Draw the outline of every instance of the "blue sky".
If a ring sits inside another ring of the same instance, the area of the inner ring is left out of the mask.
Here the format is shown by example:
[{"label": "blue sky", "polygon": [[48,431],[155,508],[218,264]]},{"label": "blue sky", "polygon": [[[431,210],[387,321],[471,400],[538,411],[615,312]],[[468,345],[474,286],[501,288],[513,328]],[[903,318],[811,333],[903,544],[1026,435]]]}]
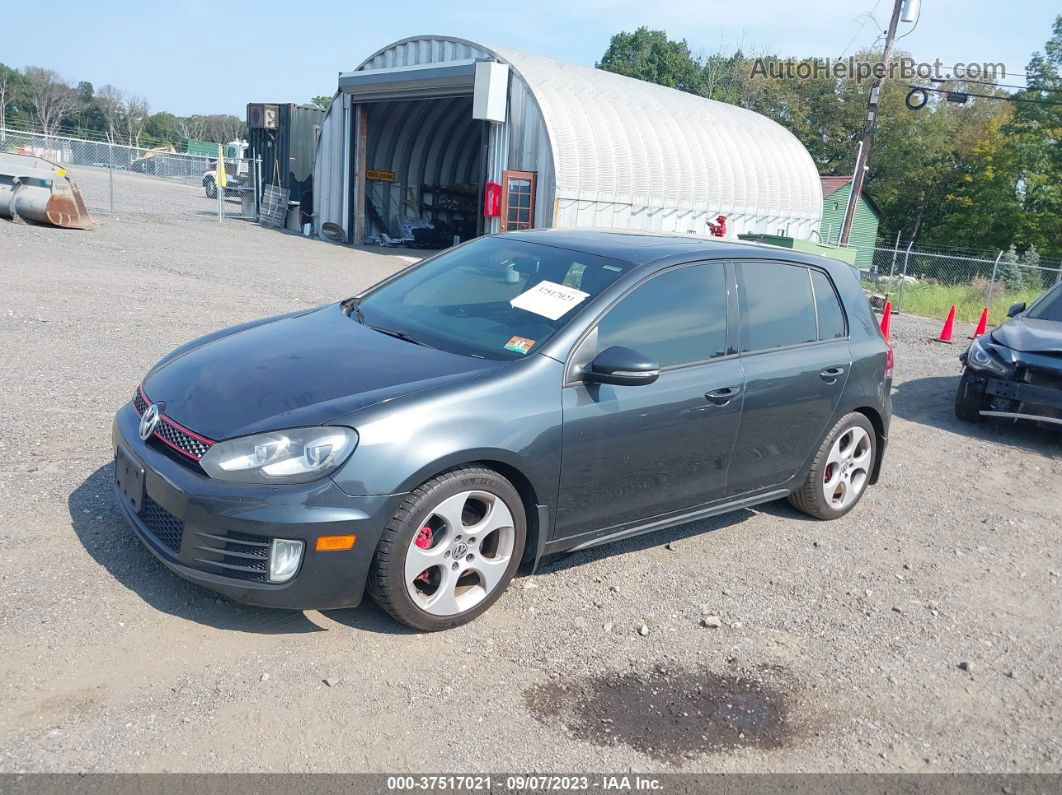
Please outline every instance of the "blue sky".
[{"label": "blue sky", "polygon": [[[70,81],[89,80],[97,86],[109,83],[148,98],[152,111],[167,110],[178,114],[228,112],[243,116],[247,101],[305,101],[314,95],[334,93],[338,71],[350,70],[376,49],[404,36],[428,33],[455,35],[590,65],[602,55],[613,33],[642,25],[666,30],[672,38],[686,38],[693,52],[731,51],[737,43],[747,52],[836,58],[854,37],[850,50],[871,44],[881,28],[862,16],[871,9],[883,29],[892,0],[849,0],[706,0],[683,2],[668,0],[539,0],[511,4],[473,0],[450,2],[334,0],[249,0],[221,3],[187,0],[167,5],[173,11],[146,11],[144,3],[121,0],[49,0],[46,22],[27,9],[0,11],[0,61],[16,67],[35,65],[53,68]],[[999,62],[1022,73],[1032,52],[1042,49],[1059,8],[1058,0],[1023,0],[1019,4],[988,0],[923,0],[921,22],[900,44],[921,60]]]}]

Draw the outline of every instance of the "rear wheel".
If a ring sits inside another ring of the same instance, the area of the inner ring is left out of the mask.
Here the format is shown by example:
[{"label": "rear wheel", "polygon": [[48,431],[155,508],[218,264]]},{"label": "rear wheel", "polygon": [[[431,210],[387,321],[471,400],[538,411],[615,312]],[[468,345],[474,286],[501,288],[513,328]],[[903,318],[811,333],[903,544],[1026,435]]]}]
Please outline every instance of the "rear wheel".
[{"label": "rear wheel", "polygon": [[367,586],[375,601],[396,619],[409,626],[424,631],[442,630],[465,624],[482,614],[500,597],[514,575],[523,552],[526,535],[526,521],[520,496],[512,484],[498,473],[484,467],[462,467],[441,474],[410,493],[384,531],[376,551]]},{"label": "rear wheel", "polygon": [[869,481],[876,453],[876,438],[874,429],[867,417],[859,412],[852,412],[841,418],[827,434],[814,460],[802,487],[790,494],[789,501],[797,509],[814,517],[825,520],[839,518],[854,508],[862,496]]},{"label": "rear wheel", "polygon": [[979,412],[984,405],[985,393],[984,386],[975,382],[969,369],[965,369],[956,392],[954,408],[955,415],[960,419],[969,422],[979,422],[983,419]]}]

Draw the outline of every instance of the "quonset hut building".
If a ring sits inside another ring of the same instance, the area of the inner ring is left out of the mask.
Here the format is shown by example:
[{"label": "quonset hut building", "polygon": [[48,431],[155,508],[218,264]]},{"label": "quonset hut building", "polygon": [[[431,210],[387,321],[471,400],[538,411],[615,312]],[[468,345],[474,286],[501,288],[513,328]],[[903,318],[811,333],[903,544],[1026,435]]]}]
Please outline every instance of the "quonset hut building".
[{"label": "quonset hut building", "polygon": [[[335,97],[321,127],[314,168],[315,229],[326,224],[346,242],[359,242],[372,235],[436,237],[439,245],[481,234],[533,227],[574,226],[707,233],[707,222],[726,215],[726,238],[746,232],[780,234],[806,240],[818,233],[822,211],[821,185],[815,164],[803,145],[785,128],[764,116],[738,107],[608,72],[450,37],[420,36],[396,41],[373,54],[352,72],[341,73]],[[411,229],[411,221],[431,221],[434,231]]]}]

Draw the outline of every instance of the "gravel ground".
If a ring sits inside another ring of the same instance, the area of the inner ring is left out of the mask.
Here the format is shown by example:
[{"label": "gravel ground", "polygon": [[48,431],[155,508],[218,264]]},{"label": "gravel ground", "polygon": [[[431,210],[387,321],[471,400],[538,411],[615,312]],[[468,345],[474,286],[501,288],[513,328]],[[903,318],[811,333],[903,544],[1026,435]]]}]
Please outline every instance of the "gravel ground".
[{"label": "gravel ground", "polygon": [[961,347],[930,343],[939,322],[896,317],[896,414],[882,480],[855,511],[836,523],[815,523],[778,502],[551,561],[534,579],[520,578],[494,608],[470,626],[435,635],[408,634],[368,601],[359,609],[301,613],[244,608],[181,581],[159,566],[120,519],[111,501],[110,420],[152,362],[179,343],[221,326],[347,296],[405,263],[395,252],[343,248],[238,223],[120,221],[112,217],[88,233],[0,223],[0,598],[0,771],[1060,771],[1062,701],[1062,542],[1062,440],[1025,427],[959,424],[950,413]]}]

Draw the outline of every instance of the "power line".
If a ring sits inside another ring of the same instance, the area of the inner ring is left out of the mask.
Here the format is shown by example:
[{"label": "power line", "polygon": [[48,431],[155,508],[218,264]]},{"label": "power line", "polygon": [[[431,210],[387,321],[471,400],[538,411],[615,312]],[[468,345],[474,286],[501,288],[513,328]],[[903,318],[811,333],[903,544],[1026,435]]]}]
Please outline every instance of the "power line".
[{"label": "power line", "polygon": [[881,1],[882,0],[876,0],[876,1],[870,11],[862,15],[862,22],[856,32],[852,37],[838,58],[838,60],[843,59],[848,50],[863,30],[868,20],[873,19],[873,13],[877,8]]},{"label": "power line", "polygon": [[1062,89],[1041,88],[1011,84],[1007,84],[963,78],[930,78],[932,82],[940,83],[951,82],[956,82],[985,85],[1003,88],[1010,88],[1019,90],[1034,91],[1039,91],[1053,93],[1062,93]]},{"label": "power line", "polygon": [[1010,102],[1041,105],[1062,105],[1062,101],[1048,100],[1034,100],[1011,96],[1005,96],[989,95],[960,91],[908,84],[908,87],[914,91],[932,92],[946,94],[961,94],[968,97],[973,97]]}]

